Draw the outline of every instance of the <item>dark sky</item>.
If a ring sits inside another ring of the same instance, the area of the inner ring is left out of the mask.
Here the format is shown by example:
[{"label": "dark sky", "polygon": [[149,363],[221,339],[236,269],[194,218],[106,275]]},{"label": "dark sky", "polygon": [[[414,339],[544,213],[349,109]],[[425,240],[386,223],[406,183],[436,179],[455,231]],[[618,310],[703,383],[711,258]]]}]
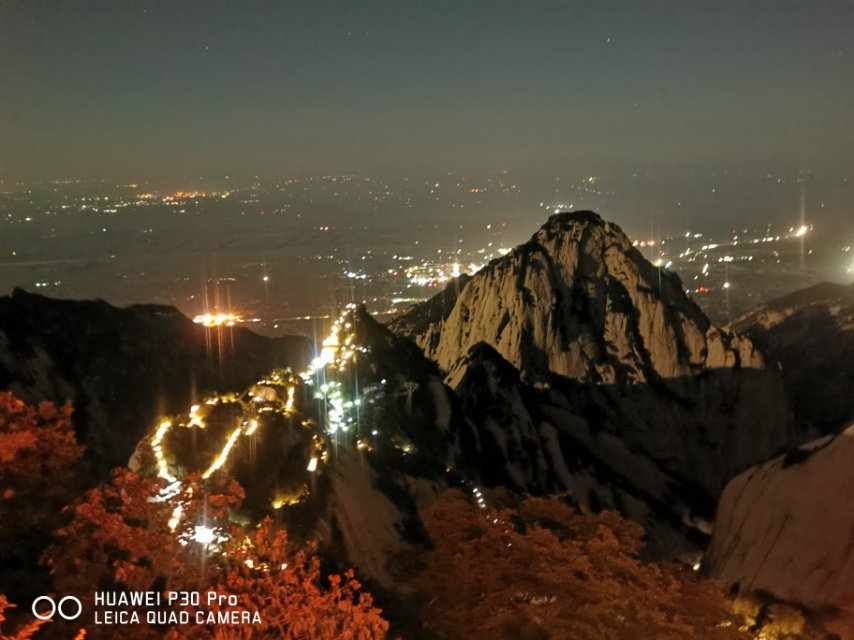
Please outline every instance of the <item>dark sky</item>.
[{"label": "dark sky", "polygon": [[0,1],[0,175],[37,178],[64,176],[158,176],[253,172],[269,174],[407,169],[540,169],[568,162],[652,162],[676,167],[735,161],[782,164],[815,170],[850,170],[854,153],[854,3],[847,1],[619,2],[369,2],[161,2]]}]

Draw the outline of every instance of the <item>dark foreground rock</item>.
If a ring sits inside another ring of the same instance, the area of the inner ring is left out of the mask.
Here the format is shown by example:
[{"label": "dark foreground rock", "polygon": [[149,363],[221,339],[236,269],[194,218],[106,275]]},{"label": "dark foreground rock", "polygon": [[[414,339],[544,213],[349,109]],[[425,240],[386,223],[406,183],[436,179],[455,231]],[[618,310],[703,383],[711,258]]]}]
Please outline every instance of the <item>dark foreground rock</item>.
[{"label": "dark foreground rock", "polygon": [[803,606],[824,617],[828,626],[844,632],[842,637],[853,637],[854,625],[854,512],[847,501],[854,482],[854,427],[849,427],[837,436],[827,436],[807,444],[767,463],[748,470],[729,483],[722,496],[711,544],[704,561],[705,570],[743,593],[761,592],[783,601]]}]

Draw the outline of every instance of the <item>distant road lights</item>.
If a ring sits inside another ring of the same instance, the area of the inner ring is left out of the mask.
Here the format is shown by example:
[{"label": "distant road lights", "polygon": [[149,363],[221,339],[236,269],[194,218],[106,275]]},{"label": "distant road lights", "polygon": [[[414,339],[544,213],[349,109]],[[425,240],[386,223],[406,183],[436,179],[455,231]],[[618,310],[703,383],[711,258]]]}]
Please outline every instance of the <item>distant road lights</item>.
[{"label": "distant road lights", "polygon": [[723,289],[726,290],[730,289],[731,287],[731,283],[727,281],[723,283]]},{"label": "distant road lights", "polygon": [[265,275],[262,277],[262,281],[266,283],[270,281],[270,279],[269,275]]}]

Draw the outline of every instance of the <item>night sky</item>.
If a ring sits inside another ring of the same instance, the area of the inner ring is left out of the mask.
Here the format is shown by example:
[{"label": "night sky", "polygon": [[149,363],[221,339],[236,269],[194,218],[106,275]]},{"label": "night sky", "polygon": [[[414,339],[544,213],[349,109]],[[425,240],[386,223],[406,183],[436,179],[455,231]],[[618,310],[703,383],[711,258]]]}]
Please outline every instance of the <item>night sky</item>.
[{"label": "night sky", "polygon": [[33,178],[64,176],[109,177],[206,175],[231,172],[264,173],[471,169],[505,168],[538,171],[561,165],[644,163],[677,167],[733,162],[762,163],[820,171],[849,171],[854,150],[854,2],[767,1],[735,2],[317,2],[58,2],[0,0],[0,175]]}]

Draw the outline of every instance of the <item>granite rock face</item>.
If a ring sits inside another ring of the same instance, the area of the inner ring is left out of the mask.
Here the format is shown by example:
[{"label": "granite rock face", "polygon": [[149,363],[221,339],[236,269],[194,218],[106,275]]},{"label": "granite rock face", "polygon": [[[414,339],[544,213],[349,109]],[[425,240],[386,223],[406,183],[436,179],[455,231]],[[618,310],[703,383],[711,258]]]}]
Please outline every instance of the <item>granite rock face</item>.
[{"label": "granite rock face", "polygon": [[447,372],[478,342],[488,343],[528,378],[549,371],[583,382],[620,383],[645,383],[691,376],[708,369],[761,368],[764,362],[750,341],[716,328],[686,295],[676,274],[652,266],[635,248],[620,228],[589,211],[556,214],[526,243],[494,261],[464,282],[453,282],[448,290],[397,319],[390,325],[394,331],[414,338],[421,348]]},{"label": "granite rock face", "polygon": [[836,611],[836,626],[850,633],[854,627],[854,513],[846,499],[854,482],[854,425],[835,436],[824,436],[765,464],[750,469],[731,481],[722,495],[711,544],[704,561],[706,571],[745,592],[761,591],[785,601],[802,605],[815,611]]}]

